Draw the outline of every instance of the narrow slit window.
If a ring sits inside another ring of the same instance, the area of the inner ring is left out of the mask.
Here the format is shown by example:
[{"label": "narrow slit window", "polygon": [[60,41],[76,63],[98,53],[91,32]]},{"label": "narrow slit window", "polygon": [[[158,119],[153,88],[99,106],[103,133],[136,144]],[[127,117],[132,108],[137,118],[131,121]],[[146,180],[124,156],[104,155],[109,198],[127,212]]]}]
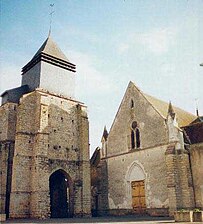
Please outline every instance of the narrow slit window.
[{"label": "narrow slit window", "polygon": [[131,108],[134,108],[134,102],[135,101],[131,100]]},{"label": "narrow slit window", "polygon": [[135,137],[133,129],[131,132],[131,146],[133,150],[135,147]]},{"label": "narrow slit window", "polygon": [[140,148],[140,133],[139,129],[136,129],[136,148]]}]

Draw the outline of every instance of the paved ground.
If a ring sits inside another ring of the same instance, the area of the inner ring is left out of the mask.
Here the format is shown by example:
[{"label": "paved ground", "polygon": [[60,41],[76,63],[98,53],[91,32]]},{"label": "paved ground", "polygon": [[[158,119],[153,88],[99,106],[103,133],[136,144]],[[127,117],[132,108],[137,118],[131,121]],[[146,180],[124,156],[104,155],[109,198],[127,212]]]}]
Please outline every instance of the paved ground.
[{"label": "paved ground", "polygon": [[[8,220],[5,222],[3,223],[23,223],[23,224],[27,223],[31,224],[38,223],[63,223],[67,224],[71,223],[78,224],[76,223],[82,224],[80,223],[89,224],[95,224],[93,223],[104,224],[110,223],[117,224],[167,224],[174,223],[175,221],[168,218],[162,217],[140,217],[130,216],[127,216],[123,217],[107,217],[87,218],[81,218],[59,219],[54,219],[38,220],[28,219]],[[190,224],[192,223],[182,222],[178,224]],[[193,224],[203,224],[200,222],[196,222]]]}]

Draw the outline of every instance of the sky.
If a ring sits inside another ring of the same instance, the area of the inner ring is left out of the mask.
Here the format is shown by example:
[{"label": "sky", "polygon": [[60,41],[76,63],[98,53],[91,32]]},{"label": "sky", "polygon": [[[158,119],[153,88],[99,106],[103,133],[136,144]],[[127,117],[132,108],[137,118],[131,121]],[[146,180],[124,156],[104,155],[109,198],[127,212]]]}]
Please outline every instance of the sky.
[{"label": "sky", "polygon": [[65,54],[69,60],[77,66],[76,81],[76,98],[87,105],[90,125],[90,144],[91,154],[100,143],[105,124],[109,130],[129,82],[133,81],[143,92],[173,104],[191,113],[195,113],[197,102],[200,115],[203,115],[203,66],[199,65],[203,62],[203,0],[48,0],[0,0],[0,93],[8,89],[20,86],[21,82],[21,68],[31,59],[48,36],[50,20],[50,4],[54,3],[51,36]]}]

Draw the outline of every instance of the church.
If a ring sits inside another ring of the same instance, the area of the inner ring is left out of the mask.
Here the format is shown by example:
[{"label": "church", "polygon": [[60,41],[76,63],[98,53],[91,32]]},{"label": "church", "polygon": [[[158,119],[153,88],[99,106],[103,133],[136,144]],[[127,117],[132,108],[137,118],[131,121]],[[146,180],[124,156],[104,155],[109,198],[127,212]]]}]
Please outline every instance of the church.
[{"label": "church", "polygon": [[1,161],[0,172],[1,187],[0,192],[0,214],[6,214],[7,218],[48,218],[83,217],[91,215],[90,169],[89,152],[89,126],[88,121],[87,108],[85,104],[76,100],[74,94],[76,66],[70,62],[50,36],[48,37],[34,56],[22,69],[22,83],[20,87],[7,90],[1,95],[2,99],[2,104],[0,108],[0,157]]},{"label": "church", "polygon": [[0,108],[0,178],[1,182],[0,195],[0,215],[4,215],[8,218],[59,218],[133,214],[138,215],[147,214],[153,216],[173,216],[174,211],[181,209],[203,208],[203,117],[194,115],[172,105],[155,98],[141,91],[133,82],[129,83],[109,133],[105,126],[101,141],[102,147],[97,147],[90,160],[89,149],[89,125],[86,105],[75,98],[74,89],[75,85],[76,65],[70,62],[54,41],[49,35],[32,59],[22,68],[22,81],[20,87],[7,90],[2,94],[2,104]]},{"label": "church", "polygon": [[173,216],[175,211],[185,209],[183,210],[203,209],[203,117],[199,116],[198,111],[196,116],[185,111],[177,107],[173,106],[171,102],[167,103],[143,92],[131,81],[127,88],[109,132],[105,128],[101,139],[102,147],[97,147],[91,158],[91,180],[92,202],[92,216],[105,215],[129,215],[127,214],[142,215],[147,214],[153,216]]}]

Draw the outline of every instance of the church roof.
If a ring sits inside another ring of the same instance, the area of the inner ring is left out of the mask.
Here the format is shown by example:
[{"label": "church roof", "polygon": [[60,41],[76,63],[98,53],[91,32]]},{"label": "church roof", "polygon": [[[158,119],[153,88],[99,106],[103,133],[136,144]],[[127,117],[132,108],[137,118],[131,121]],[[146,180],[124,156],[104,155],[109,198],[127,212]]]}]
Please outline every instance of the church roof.
[{"label": "church roof", "polygon": [[[196,116],[177,107],[173,106],[173,109],[176,115],[177,119],[177,121],[180,127],[181,127],[185,126],[189,124],[197,118]],[[158,112],[165,118],[167,117],[168,113],[169,104],[168,103],[151,96],[147,94],[143,93],[143,94],[145,97]]]},{"label": "church roof", "polygon": [[198,116],[191,124],[191,125],[194,124],[202,122],[203,124],[203,116]]},{"label": "church roof", "polygon": [[2,103],[11,102],[15,103],[19,103],[19,99],[20,99],[23,94],[24,96],[24,94],[29,92],[30,90],[28,85],[25,85],[15,88],[7,90],[1,94],[2,99]]},{"label": "church roof", "polygon": [[53,40],[50,36],[45,40],[45,41],[37,52],[34,56],[33,58],[34,58],[41,54],[42,53],[44,53],[54,57],[65,61],[69,61],[65,55],[58,46]]},{"label": "church roof", "polygon": [[22,75],[30,69],[40,61],[44,61],[45,62],[68,70],[74,72],[76,72],[76,67],[74,64],[70,63],[66,56],[64,54],[50,36],[48,36],[48,37],[31,60],[22,68]]},{"label": "church roof", "polygon": [[202,143],[203,141],[203,116],[199,117],[197,119],[187,126],[184,127],[184,129],[192,144],[198,143]]}]

